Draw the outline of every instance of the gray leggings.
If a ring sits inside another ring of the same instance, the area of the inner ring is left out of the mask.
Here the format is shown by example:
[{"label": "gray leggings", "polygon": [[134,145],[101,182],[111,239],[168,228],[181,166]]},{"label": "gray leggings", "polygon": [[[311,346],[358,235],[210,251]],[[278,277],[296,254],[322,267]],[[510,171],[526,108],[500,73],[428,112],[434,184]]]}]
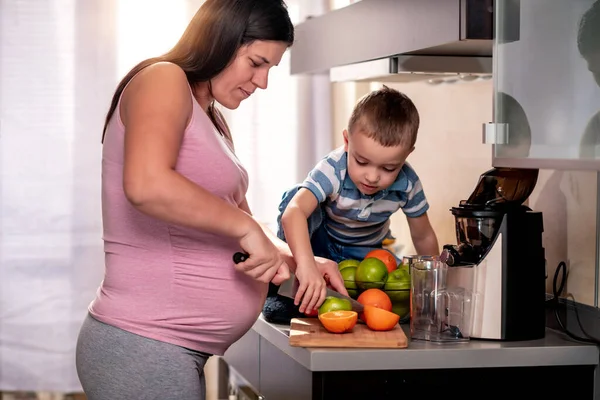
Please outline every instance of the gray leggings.
[{"label": "gray leggings", "polygon": [[81,328],[78,339],[76,351],[76,365],[79,378],[88,400],[205,400],[205,381],[203,368],[210,355],[171,344],[143,337],[100,322],[88,315]]}]

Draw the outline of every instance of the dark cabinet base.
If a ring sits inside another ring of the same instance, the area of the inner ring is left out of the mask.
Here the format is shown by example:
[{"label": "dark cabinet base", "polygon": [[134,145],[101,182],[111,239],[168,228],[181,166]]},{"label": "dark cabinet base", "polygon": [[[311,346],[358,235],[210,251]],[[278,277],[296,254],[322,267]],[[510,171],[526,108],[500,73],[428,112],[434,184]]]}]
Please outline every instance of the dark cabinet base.
[{"label": "dark cabinet base", "polygon": [[367,399],[372,400],[398,398],[412,395],[421,400],[436,400],[453,397],[462,400],[479,400],[486,398],[504,396],[508,398],[553,399],[559,398],[584,400],[593,398],[594,366],[571,366],[567,367],[485,368],[435,370],[360,371],[338,372],[322,372],[313,373],[313,387],[312,400],[343,398],[349,400]]},{"label": "dark cabinet base", "polygon": [[265,400],[334,400],[340,398],[347,400],[371,400],[404,398],[413,395],[420,400],[436,400],[454,398],[461,400],[478,400],[503,396],[509,399],[561,399],[594,400],[595,366],[555,366],[451,369],[387,370],[311,372],[264,338],[254,332],[229,350],[225,358],[228,364],[260,393]]}]

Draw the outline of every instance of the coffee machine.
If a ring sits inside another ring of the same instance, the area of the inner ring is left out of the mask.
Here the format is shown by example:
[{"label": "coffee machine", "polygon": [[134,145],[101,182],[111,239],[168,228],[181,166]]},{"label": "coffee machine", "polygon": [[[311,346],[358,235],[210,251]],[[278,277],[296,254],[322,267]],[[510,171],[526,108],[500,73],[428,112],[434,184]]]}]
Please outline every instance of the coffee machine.
[{"label": "coffee machine", "polygon": [[[545,290],[546,268],[545,253],[542,244],[543,220],[541,212],[534,211],[523,204],[533,191],[538,177],[538,169],[493,168],[481,175],[474,191],[467,200],[462,200],[458,206],[450,209],[455,218],[457,243],[444,245],[441,258],[449,266],[473,266],[469,282],[460,282],[461,274],[456,275],[454,284],[471,287],[474,295],[474,303],[471,310],[472,320],[471,338],[511,341],[539,339],[545,337]],[[448,268],[449,279],[453,268]]]}]

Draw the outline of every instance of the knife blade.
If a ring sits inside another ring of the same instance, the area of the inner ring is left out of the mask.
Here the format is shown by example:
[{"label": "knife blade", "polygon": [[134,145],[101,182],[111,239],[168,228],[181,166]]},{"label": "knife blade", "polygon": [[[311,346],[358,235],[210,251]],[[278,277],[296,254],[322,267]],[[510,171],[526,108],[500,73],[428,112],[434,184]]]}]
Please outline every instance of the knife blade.
[{"label": "knife blade", "polygon": [[[295,299],[299,286],[299,281],[295,277],[291,277],[291,278],[282,283],[278,291],[278,294],[288,298]],[[353,298],[344,295],[328,287],[326,289],[326,295],[329,296],[347,300],[350,302],[353,311],[360,313],[364,312],[364,306]]]}]

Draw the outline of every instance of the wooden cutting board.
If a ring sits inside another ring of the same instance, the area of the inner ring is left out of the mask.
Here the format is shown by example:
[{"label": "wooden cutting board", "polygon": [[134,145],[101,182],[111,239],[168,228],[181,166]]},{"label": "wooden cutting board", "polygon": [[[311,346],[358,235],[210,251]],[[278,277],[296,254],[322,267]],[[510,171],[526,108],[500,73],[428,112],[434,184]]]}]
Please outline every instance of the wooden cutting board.
[{"label": "wooden cutting board", "polygon": [[324,347],[347,348],[406,348],[408,345],[408,339],[399,324],[392,331],[376,331],[370,330],[365,324],[357,323],[351,332],[340,334],[331,333],[325,330],[317,318],[295,318],[291,320],[289,340],[291,346],[298,347]]}]

